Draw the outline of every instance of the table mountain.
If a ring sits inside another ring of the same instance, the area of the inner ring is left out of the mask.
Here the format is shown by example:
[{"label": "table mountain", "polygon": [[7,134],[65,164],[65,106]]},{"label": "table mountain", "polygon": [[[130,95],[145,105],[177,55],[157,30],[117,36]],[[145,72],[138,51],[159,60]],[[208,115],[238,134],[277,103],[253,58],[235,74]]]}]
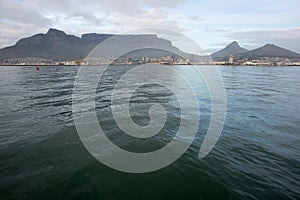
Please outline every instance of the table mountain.
[{"label": "table mountain", "polygon": [[179,49],[172,45],[171,41],[157,37],[158,36],[153,34],[135,35],[124,35],[102,34],[91,33],[83,34],[80,38],[73,35],[69,35],[60,30],[54,29],[50,29],[46,34],[37,34],[27,38],[20,39],[15,45],[1,49],[0,50],[0,61],[15,58],[38,58],[55,61],[63,61],[84,59],[99,43],[113,36],[118,36],[118,40],[121,38],[122,43],[114,44],[121,48],[127,46],[138,45],[142,43],[150,46],[155,44],[162,49],[168,49],[170,52],[150,49],[142,50],[131,54],[131,56],[139,58],[143,56],[154,57],[168,56],[172,55],[171,51],[183,55],[188,59],[192,58],[197,59],[201,57],[183,52]]}]

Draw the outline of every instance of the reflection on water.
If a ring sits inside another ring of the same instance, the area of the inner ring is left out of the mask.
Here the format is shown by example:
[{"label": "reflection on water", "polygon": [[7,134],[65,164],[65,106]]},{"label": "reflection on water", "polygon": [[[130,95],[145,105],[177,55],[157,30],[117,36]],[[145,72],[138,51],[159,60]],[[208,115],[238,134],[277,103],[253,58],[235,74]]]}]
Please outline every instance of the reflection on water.
[{"label": "reflection on water", "polygon": [[[300,145],[300,115],[300,67],[218,67],[224,80],[227,97],[227,114],[224,128],[219,141],[211,153],[204,159],[198,159],[198,152],[206,132],[210,117],[210,98],[204,83],[194,72],[190,66],[174,66],[182,73],[186,75],[196,91],[200,108],[201,120],[196,138],[187,152],[178,160],[166,168],[155,172],[143,174],[129,174],[110,169],[93,158],[84,147],[77,134],[72,117],[72,93],[77,67],[42,67],[36,72],[34,67],[0,67],[0,184],[0,199],[121,199],[243,199],[297,199],[300,195]],[[176,98],[170,91],[158,85],[147,85],[137,90],[130,103],[133,120],[140,125],[146,125],[149,121],[147,111],[152,102],[162,103],[168,109],[168,119],[162,132],[148,140],[137,139],[121,133],[119,128],[115,125],[110,110],[110,95],[117,79],[130,67],[121,66],[111,68],[107,71],[97,88],[96,103],[97,116],[107,135],[114,143],[127,150],[138,152],[145,152],[160,148],[169,142],[176,133],[180,119],[180,107]]]}]

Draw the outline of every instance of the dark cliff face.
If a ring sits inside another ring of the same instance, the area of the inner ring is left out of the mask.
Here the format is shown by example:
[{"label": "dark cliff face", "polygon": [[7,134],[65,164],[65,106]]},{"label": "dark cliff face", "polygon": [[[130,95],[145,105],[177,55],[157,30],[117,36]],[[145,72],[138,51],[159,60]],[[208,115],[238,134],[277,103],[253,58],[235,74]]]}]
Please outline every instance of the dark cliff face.
[{"label": "dark cliff face", "polygon": [[110,34],[99,34],[93,33],[89,33],[87,34],[83,34],[81,37],[82,42],[86,43],[87,44],[95,43],[99,43],[112,36],[114,35]]},{"label": "dark cliff face", "polygon": [[41,46],[45,45],[50,46],[60,46],[68,44],[80,44],[81,42],[80,38],[77,37],[72,35],[68,35],[61,31],[54,29],[49,29],[49,31],[45,34],[38,34],[28,38],[26,38],[19,40],[16,44],[16,46],[20,47],[23,46]]},{"label": "dark cliff face", "polygon": [[[83,34],[80,38],[73,35],[69,35],[62,31],[55,29],[51,29],[45,34],[39,34],[26,38],[20,40],[13,46],[0,49],[0,61],[12,58],[25,58],[30,57],[41,58],[49,60],[57,61],[78,60],[83,59],[100,43],[113,36],[115,36],[107,48],[104,49],[112,56],[113,52],[108,51],[114,47],[128,49],[128,47],[134,49],[143,46],[145,47],[150,46],[158,47],[158,49],[146,49],[127,54],[127,56],[131,56],[135,58],[140,58],[145,56],[150,57],[154,57],[169,56],[173,54],[183,55],[188,59],[192,58],[199,59],[199,56],[183,52],[171,44],[171,41],[157,37],[157,35],[153,34],[131,35],[98,34],[94,33]],[[165,49],[170,50],[170,52],[164,51]]]},{"label": "dark cliff face", "polygon": [[80,59],[84,57],[88,52],[88,50],[79,37],[74,36],[66,34],[62,31],[54,29],[50,29],[46,34],[37,34],[33,36],[19,40],[15,45],[10,47],[4,48],[0,50],[0,59],[16,58],[33,57],[38,57],[47,59],[52,60],[70,60],[78,58]]},{"label": "dark cliff face", "polygon": [[226,58],[230,56],[231,55],[236,55],[242,53],[249,51],[248,50],[241,47],[240,48],[239,44],[235,41],[233,42],[228,45],[223,49],[217,52],[212,54],[211,57],[214,59],[222,58]]},{"label": "dark cliff face", "polygon": [[[77,60],[85,58],[98,44],[115,35],[109,34],[99,34],[93,33],[83,34],[80,38],[73,35],[68,35],[64,32],[56,29],[50,29],[46,34],[39,34],[26,38],[20,40],[13,46],[0,49],[0,60],[3,60],[11,58],[16,58],[37,57],[55,61]],[[191,54],[186,54],[172,45],[171,41],[160,38],[153,34],[146,34],[144,35],[117,35],[120,40],[118,44],[118,39],[113,41],[114,45],[118,45],[118,47],[134,46],[142,44],[148,44],[155,45],[164,49],[169,49],[174,52],[178,52],[187,56]],[[136,55],[132,54],[132,56],[148,56],[147,53],[151,53],[150,57],[159,57],[172,54],[161,53],[164,51],[151,51],[140,51],[140,53]]]}]

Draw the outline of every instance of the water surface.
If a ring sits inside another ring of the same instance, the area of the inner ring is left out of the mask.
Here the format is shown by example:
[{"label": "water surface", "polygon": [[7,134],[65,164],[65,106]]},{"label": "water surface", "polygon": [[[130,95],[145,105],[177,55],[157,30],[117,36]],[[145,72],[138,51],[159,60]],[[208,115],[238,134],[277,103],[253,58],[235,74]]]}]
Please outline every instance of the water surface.
[{"label": "water surface", "polygon": [[[34,67],[0,67],[0,199],[172,199],[300,199],[300,193],[300,80],[300,67],[218,67],[223,78],[227,96],[227,112],[225,124],[220,139],[211,153],[203,159],[198,159],[198,152],[209,123],[211,106],[208,91],[190,66],[174,66],[188,77],[197,92],[201,115],[201,120],[196,138],[188,151],[175,162],[167,167],[154,172],[143,174],[131,174],[117,171],[102,164],[92,157],[82,144],[76,131],[72,115],[72,90],[78,67],[42,67],[37,72]],[[168,109],[168,119],[163,131],[155,137],[145,141],[131,138],[123,134],[115,124],[110,111],[110,95],[117,79],[130,67],[120,66],[109,69],[97,88],[96,109],[99,121],[112,141],[123,148],[134,152],[148,152],[160,148],[169,142],[176,133],[180,119],[180,106],[172,92],[158,85],[149,85],[139,89],[131,101],[133,118],[138,125],[146,125],[149,121],[147,110],[152,102],[159,102]]]}]

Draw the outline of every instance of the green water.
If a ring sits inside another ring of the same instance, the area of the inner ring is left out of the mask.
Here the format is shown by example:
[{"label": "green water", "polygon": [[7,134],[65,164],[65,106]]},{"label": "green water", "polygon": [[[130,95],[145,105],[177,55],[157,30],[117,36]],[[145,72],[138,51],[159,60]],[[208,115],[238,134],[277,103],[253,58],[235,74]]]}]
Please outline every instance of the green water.
[{"label": "green water", "polygon": [[[210,119],[210,101],[208,93],[204,88],[197,88],[201,117],[197,135],[187,152],[171,165],[154,172],[139,174],[124,173],[107,167],[94,158],[85,148],[76,131],[72,115],[72,94],[74,81],[78,67],[42,67],[36,72],[34,67],[0,67],[0,199],[197,199],[300,199],[300,92],[300,67],[218,67],[224,81],[227,97],[227,112],[225,124],[220,139],[211,153],[203,159],[198,159],[198,153]],[[140,89],[145,96],[151,96],[152,100],[166,104],[171,110],[165,129],[165,134],[159,135],[149,142],[134,140],[123,135],[119,137],[120,131],[116,126],[109,111],[110,106],[109,97],[116,79],[123,73],[125,68],[116,67],[107,72],[97,90],[96,107],[98,119],[114,143],[134,152],[151,151],[168,143],[176,132],[180,118],[179,105],[170,91],[159,92],[161,88],[155,85]],[[136,123],[142,125],[148,121],[147,112],[138,113],[145,108],[143,100],[136,97],[135,106],[140,109],[134,110]],[[175,66],[183,73],[187,74],[191,82],[198,82],[188,66]]]}]

